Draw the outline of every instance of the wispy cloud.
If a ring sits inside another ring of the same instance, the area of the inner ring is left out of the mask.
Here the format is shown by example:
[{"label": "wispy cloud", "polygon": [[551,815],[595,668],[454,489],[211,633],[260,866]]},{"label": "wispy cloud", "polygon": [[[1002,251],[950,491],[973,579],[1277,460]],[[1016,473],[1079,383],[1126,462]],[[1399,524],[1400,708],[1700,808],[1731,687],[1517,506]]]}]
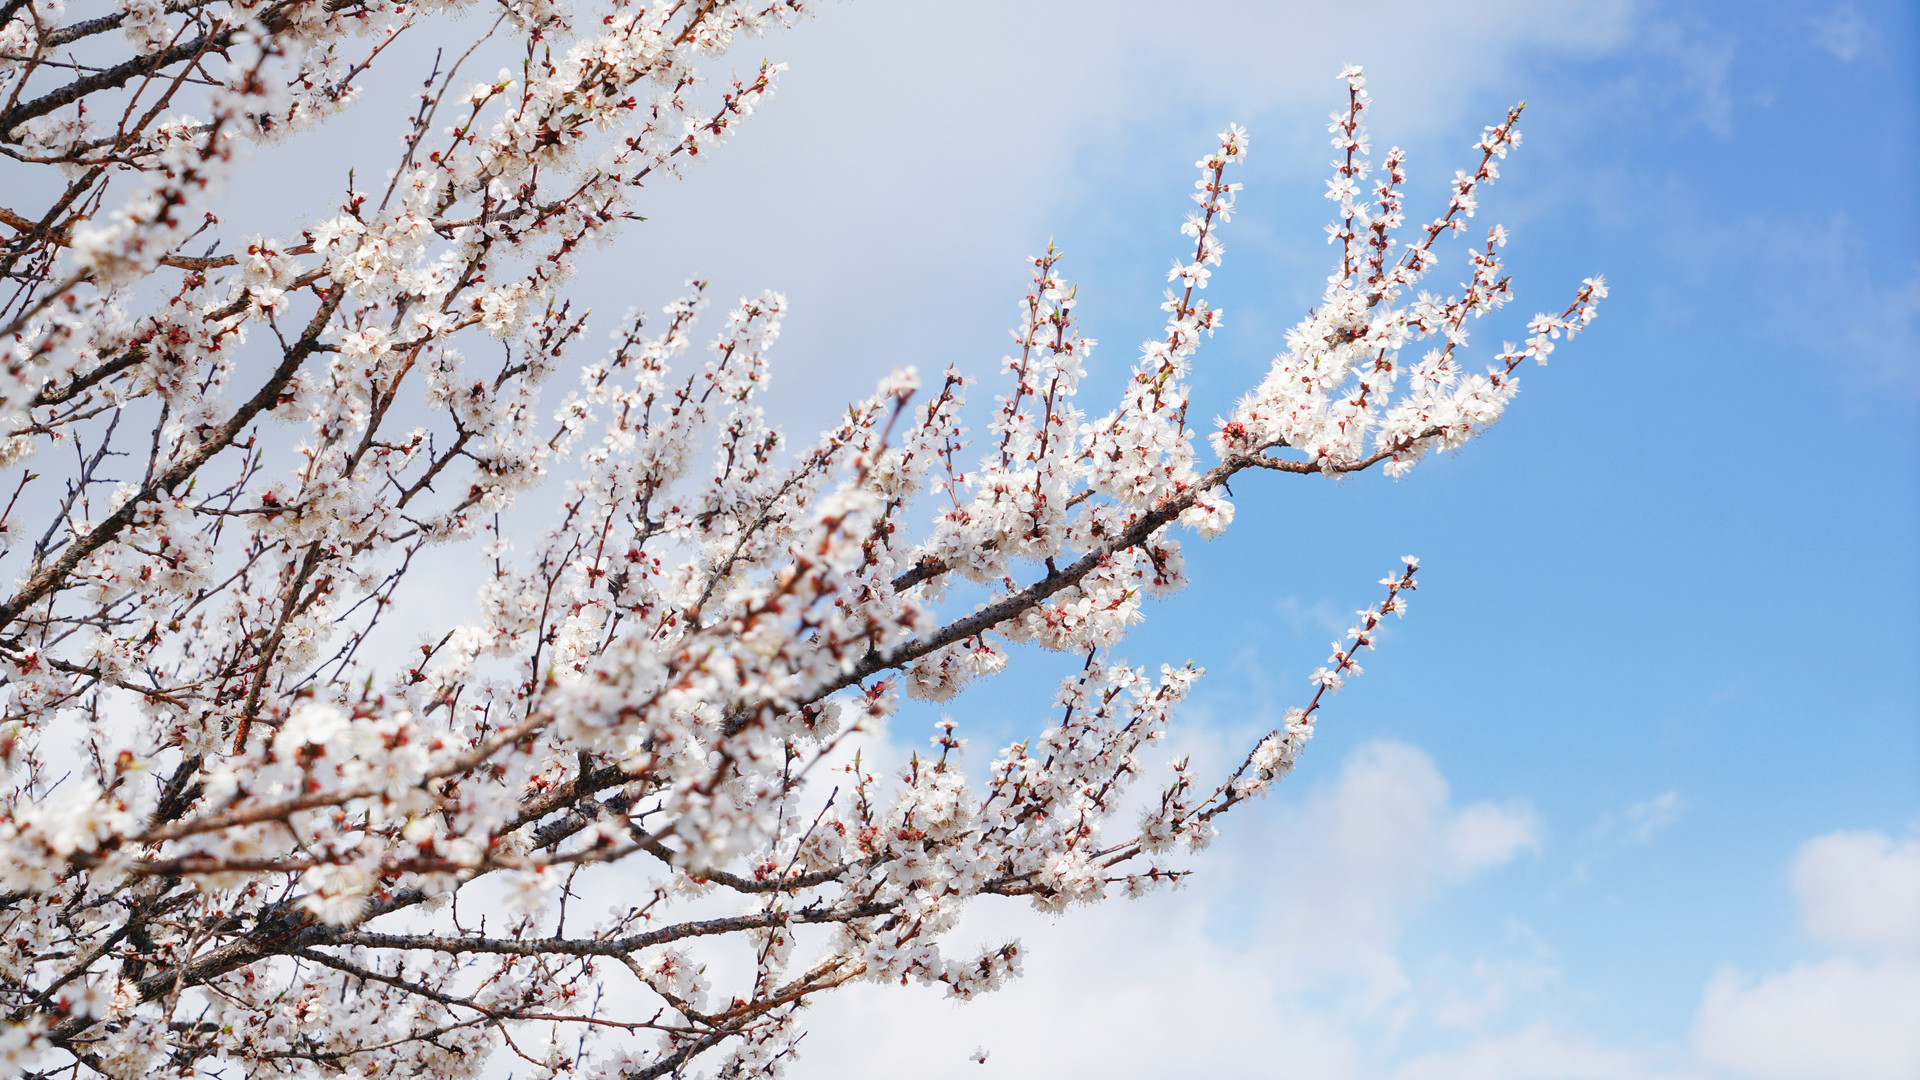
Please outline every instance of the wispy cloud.
[{"label": "wispy cloud", "polygon": [[1733,124],[1733,97],[1729,76],[1735,53],[1734,40],[1700,25],[1676,20],[1656,20],[1643,27],[1639,50],[1643,58],[1642,90],[1670,120],[1675,121],[1682,130],[1695,123],[1722,137],[1731,133]]},{"label": "wispy cloud", "polygon": [[1843,62],[1850,63],[1868,47],[1873,35],[1873,27],[1851,3],[1839,6],[1827,14],[1808,20],[1814,32],[1813,40],[1816,44]]},{"label": "wispy cloud", "polygon": [[1274,610],[1285,620],[1296,635],[1303,635],[1310,629],[1337,636],[1344,634],[1353,616],[1349,613],[1344,613],[1329,600],[1321,599],[1309,605],[1294,596],[1286,596],[1275,603]]},{"label": "wispy cloud", "polygon": [[1583,839],[1571,870],[1573,881],[1583,883],[1589,881],[1595,869],[1627,848],[1648,844],[1656,836],[1679,820],[1685,811],[1685,801],[1677,790],[1670,790],[1600,815]]},{"label": "wispy cloud", "polygon": [[1679,819],[1684,808],[1678,791],[1669,791],[1628,806],[1621,814],[1622,834],[1630,843],[1644,843]]}]

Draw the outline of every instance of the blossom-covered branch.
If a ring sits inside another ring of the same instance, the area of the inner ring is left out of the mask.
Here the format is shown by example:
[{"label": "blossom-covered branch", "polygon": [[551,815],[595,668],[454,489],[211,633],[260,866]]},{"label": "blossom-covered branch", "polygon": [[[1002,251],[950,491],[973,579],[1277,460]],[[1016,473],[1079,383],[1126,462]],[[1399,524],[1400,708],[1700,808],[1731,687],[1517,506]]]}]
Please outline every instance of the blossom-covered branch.
[{"label": "blossom-covered branch", "polygon": [[[1204,158],[1156,333],[1111,407],[1085,413],[1078,397],[1092,350],[1057,248],[1037,256],[979,448],[969,447],[969,372],[894,372],[812,443],[795,446],[761,411],[787,300],[772,291],[727,306],[701,352],[693,349],[711,302],[700,280],[654,318],[628,314],[603,354],[581,355],[595,329],[567,292],[580,251],[629,225],[636,191],[708,158],[772,91],[777,63],[715,88],[701,69],[735,42],[805,14],[800,0],[500,4],[489,35],[515,43],[521,70],[473,82],[464,55],[434,64],[384,188],[352,187],[282,237],[230,236],[218,218],[228,179],[246,146],[299,135],[352,103],[358,78],[420,19],[471,5],[394,0],[124,0],[105,17],[70,22],[57,1],[0,2],[0,155],[47,178],[0,207],[0,551],[13,583],[0,598],[0,920],[0,1062],[33,1075],[186,1076],[219,1059],[255,1075],[476,1075],[495,1054],[536,1076],[776,1075],[796,1051],[805,1003],[853,980],[927,983],[970,998],[1019,973],[1022,943],[951,957],[942,944],[967,904],[1017,897],[1051,912],[1176,881],[1226,813],[1292,768],[1321,708],[1414,585],[1412,560],[1317,674],[1313,694],[1218,783],[1149,761],[1200,670],[1130,666],[1113,651],[1153,598],[1185,584],[1184,531],[1211,538],[1233,521],[1228,483],[1242,474],[1402,473],[1497,421],[1517,390],[1516,368],[1589,324],[1605,286],[1596,278],[1478,373],[1466,369],[1469,326],[1511,299],[1498,226],[1466,254],[1459,296],[1417,292],[1517,141],[1518,108],[1482,137],[1438,217],[1403,241],[1404,156],[1389,152],[1369,202],[1365,78],[1347,69],[1347,110],[1334,116],[1336,273],[1262,380],[1201,443],[1188,425],[1189,375],[1223,313],[1203,299],[1234,212],[1247,134],[1230,127]],[[952,719],[895,771],[874,766],[876,730],[904,696],[946,702],[1025,643],[1084,659],[1056,697],[1057,719],[970,779]],[[422,597],[419,568],[430,560],[471,569],[478,613],[456,619]],[[599,919],[577,909],[607,881],[624,901]]]}]

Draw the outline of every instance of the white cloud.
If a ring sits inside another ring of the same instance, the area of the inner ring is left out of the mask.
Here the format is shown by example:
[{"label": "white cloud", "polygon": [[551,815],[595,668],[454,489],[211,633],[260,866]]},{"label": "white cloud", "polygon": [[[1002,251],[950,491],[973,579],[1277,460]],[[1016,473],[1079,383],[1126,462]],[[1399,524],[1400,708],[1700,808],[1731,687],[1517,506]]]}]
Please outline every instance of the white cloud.
[{"label": "white cloud", "polygon": [[[1836,832],[1819,837],[1802,846],[1792,865],[1789,878],[1802,910],[1803,924],[1810,938],[1831,945],[1920,955],[1920,837],[1898,842],[1879,832]],[[1912,1025],[1920,1030],[1920,1018]]]},{"label": "white cloud", "polygon": [[1695,1028],[1695,1047],[1703,1059],[1757,1080],[1909,1080],[1920,1075],[1920,966],[1895,963],[1865,965],[1842,956],[1752,981],[1732,970],[1721,970],[1708,986]]},{"label": "white cloud", "polygon": [[1448,831],[1446,839],[1448,853],[1457,872],[1466,873],[1508,862],[1518,851],[1536,849],[1540,846],[1539,821],[1525,804],[1502,804],[1480,803],[1463,810]]},{"label": "white cloud", "polygon": [[[983,942],[1021,935],[1028,944],[1027,976],[1003,992],[961,1007],[917,988],[859,987],[819,1006],[796,1076],[891,1076],[906,1066],[917,1076],[987,1077],[966,1056],[976,1043],[990,1049],[996,1074],[1131,1077],[1197,1075],[1458,1080],[1912,1080],[1920,1068],[1920,960],[1910,950],[1920,843],[1873,833],[1828,833],[1801,846],[1789,875],[1813,940],[1858,949],[1755,978],[1725,967],[1705,987],[1690,1046],[1601,1041],[1542,1020],[1536,1000],[1567,997],[1549,954],[1519,925],[1520,949],[1461,965],[1414,958],[1400,936],[1408,923],[1447,889],[1540,845],[1540,825],[1526,806],[1457,805],[1431,757],[1405,744],[1379,740],[1355,750],[1336,777],[1234,829],[1199,863],[1204,872],[1188,890],[1041,919],[1023,908],[981,909],[964,929]],[[1681,800],[1667,792],[1613,816],[1629,835],[1676,812]]]},{"label": "white cloud", "polygon": [[1446,781],[1425,752],[1400,742],[1378,741],[1364,745],[1346,762],[1336,783],[1313,789],[1302,803],[1262,817],[1249,831],[1262,856],[1235,869],[1247,894],[1264,897],[1261,919],[1264,938],[1278,968],[1276,979],[1296,987],[1335,981],[1367,1003],[1382,1004],[1408,985],[1394,952],[1401,925],[1443,889],[1539,845],[1540,827],[1530,808],[1481,803],[1455,810]]},{"label": "white cloud", "polygon": [[[1023,906],[979,904],[961,929],[971,941],[995,942],[1019,935],[1027,945],[1025,976],[1006,989],[961,1007],[917,988],[854,986],[816,1006],[795,1077],[891,1077],[908,1068],[915,1077],[1255,1075],[1336,1080],[1389,1072],[1396,1033],[1409,1022],[1447,1023],[1467,992],[1500,1004],[1505,983],[1538,980],[1508,963],[1480,965],[1439,987],[1405,974],[1396,944],[1407,921],[1447,888],[1510,861],[1539,842],[1539,827],[1530,808],[1479,803],[1459,807],[1430,757],[1414,747],[1383,740],[1357,749],[1333,780],[1310,789],[1302,799],[1226,825],[1226,835],[1195,862],[1201,872],[1187,889],[1042,918]],[[967,1059],[976,1044],[992,1052],[984,1068]]]},{"label": "white cloud", "polygon": [[[851,986],[815,1007],[794,1078],[1057,1076],[1164,1077],[1195,1071],[1245,1075],[1271,1059],[1275,1076],[1353,1077],[1355,1048],[1343,1026],[1315,1012],[1290,1012],[1276,1008],[1266,966],[1255,957],[1223,946],[1208,936],[1192,890],[1181,894],[1071,913],[1053,924],[1024,910],[969,913],[970,929],[1022,937],[1028,948],[1024,976],[1007,989],[961,1006],[919,987]],[[984,1069],[967,1059],[976,1044],[992,1053]]]},{"label": "white cloud", "polygon": [[1583,1038],[1565,1035],[1544,1024],[1535,1024],[1513,1033],[1479,1040],[1462,1049],[1423,1056],[1395,1073],[1396,1080],[1637,1080],[1663,1074],[1646,1054],[1625,1051]]},{"label": "white cloud", "polygon": [[1860,950],[1865,956],[1838,955],[1753,980],[1730,968],[1719,971],[1708,986],[1695,1024],[1694,1043],[1700,1058],[1756,1080],[1911,1080],[1920,1070],[1920,838],[1897,842],[1880,832],[1840,832],[1823,835],[1803,844],[1792,863],[1790,878],[1808,936],[1821,943]]}]

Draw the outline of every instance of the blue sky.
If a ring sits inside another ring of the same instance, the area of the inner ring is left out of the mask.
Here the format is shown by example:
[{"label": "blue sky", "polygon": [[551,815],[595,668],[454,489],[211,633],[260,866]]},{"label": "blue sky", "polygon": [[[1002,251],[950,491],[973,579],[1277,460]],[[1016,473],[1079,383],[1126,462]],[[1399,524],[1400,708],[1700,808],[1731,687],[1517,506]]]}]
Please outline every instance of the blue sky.
[{"label": "blue sky", "polygon": [[[1048,924],[1014,912],[983,912],[974,932],[1027,938],[1029,976],[997,999],[960,1009],[927,994],[865,989],[820,1009],[799,1076],[897,1076],[905,1054],[919,1075],[1165,1075],[1176,1066],[1232,1076],[1877,1078],[1907,1075],[1920,1051],[1853,1000],[1920,1002],[1920,936],[1903,904],[1920,877],[1920,352],[1915,180],[1916,14],[1904,3],[1142,3],[860,2],[752,47],[793,66],[760,116],[684,184],[654,192],[649,220],[594,262],[581,290],[598,311],[664,304],[686,276],[711,276],[719,299],[772,286],[793,302],[776,358],[776,420],[804,437],[894,364],[988,373],[1003,351],[1030,255],[1055,239],[1081,289],[1083,330],[1102,341],[1083,400],[1099,410],[1150,335],[1196,160],[1228,121],[1254,136],[1239,206],[1211,292],[1228,326],[1200,352],[1193,415],[1211,418],[1257,380],[1327,272],[1324,116],[1340,104],[1340,64],[1364,63],[1373,82],[1375,144],[1409,150],[1413,217],[1431,209],[1483,125],[1526,98],[1525,139],[1478,219],[1509,225],[1518,303],[1475,339],[1492,347],[1597,272],[1613,286],[1595,328],[1524,379],[1509,416],[1461,455],[1427,462],[1402,481],[1249,477],[1230,533],[1187,552],[1194,586],[1154,608],[1123,651],[1136,662],[1195,660],[1209,669],[1179,738],[1202,759],[1226,756],[1306,694],[1306,676],[1402,553],[1427,565],[1413,608],[1330,711],[1306,760],[1277,797],[1230,825],[1189,889]],[[996,745],[1041,726],[1059,658],[1017,653],[1012,672],[948,705],[983,763]],[[918,746],[933,713],[906,711],[893,725],[896,746]],[[974,1043],[994,1051],[985,1070],[964,1061]]]}]

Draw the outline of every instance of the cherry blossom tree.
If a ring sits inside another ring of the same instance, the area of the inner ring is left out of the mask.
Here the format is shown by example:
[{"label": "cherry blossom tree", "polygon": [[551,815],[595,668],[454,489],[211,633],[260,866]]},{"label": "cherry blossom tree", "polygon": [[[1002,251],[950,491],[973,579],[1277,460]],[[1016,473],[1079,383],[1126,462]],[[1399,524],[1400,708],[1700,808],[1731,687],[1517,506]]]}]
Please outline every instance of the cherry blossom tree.
[{"label": "cherry blossom tree", "polygon": [[[0,501],[0,709],[0,1063],[36,1076],[474,1075],[505,1059],[516,1076],[776,1075],[795,1053],[806,1003],[853,980],[933,984],[965,999],[1018,974],[1023,944],[951,957],[942,941],[976,897],[1016,898],[1053,912],[1175,882],[1227,812],[1284,777],[1386,617],[1404,612],[1418,564],[1396,567],[1284,721],[1223,777],[1154,756],[1198,669],[1132,667],[1113,652],[1146,603],[1185,582],[1184,537],[1230,526],[1229,481],[1253,471],[1307,478],[1409,470],[1429,452],[1456,449],[1500,417],[1517,390],[1515,370],[1594,318],[1599,278],[1482,366],[1467,363],[1468,324],[1509,301],[1500,227],[1464,243],[1458,294],[1416,291],[1519,139],[1519,107],[1485,130],[1430,221],[1407,225],[1401,151],[1371,159],[1364,76],[1350,67],[1332,124],[1335,263],[1321,302],[1290,331],[1267,376],[1199,443],[1187,410],[1190,365],[1223,316],[1202,298],[1233,210],[1248,136],[1230,127],[1204,157],[1166,295],[1164,333],[1143,345],[1119,400],[1086,412],[1076,396],[1091,353],[1057,249],[1037,256],[998,380],[897,370],[812,443],[790,444],[759,408],[786,302],[772,291],[731,304],[703,334],[704,283],[649,315],[591,328],[566,291],[582,248],[620,232],[639,192],[713,156],[772,90],[778,64],[718,85],[699,73],[734,44],[805,15],[806,0],[669,0],[658,5],[500,0],[489,36],[523,61],[489,82],[444,54],[426,80],[390,178],[312,208],[290,237],[230,236],[218,219],[227,176],[250,146],[297,136],[346,109],[364,72],[416,21],[472,5],[443,0],[120,0],[95,17],[68,16],[60,0],[0,0]],[[1043,729],[968,776],[951,719],[895,773],[858,749],[904,695],[940,702],[1001,669],[1021,642],[1076,657]],[[478,614],[460,621],[406,600],[410,573],[432,559],[471,567]],[[618,876],[625,900],[609,912],[578,910],[594,876]]]}]

